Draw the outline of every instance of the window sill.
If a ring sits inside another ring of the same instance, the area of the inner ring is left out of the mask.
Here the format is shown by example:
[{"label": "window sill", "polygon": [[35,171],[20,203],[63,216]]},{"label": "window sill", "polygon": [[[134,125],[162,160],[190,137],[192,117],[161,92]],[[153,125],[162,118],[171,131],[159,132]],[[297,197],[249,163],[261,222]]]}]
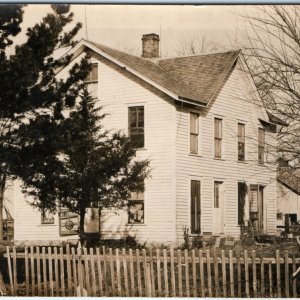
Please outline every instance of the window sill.
[{"label": "window sill", "polygon": [[144,223],[143,223],[128,223],[127,226],[133,226],[136,227],[134,226],[143,227],[148,225]]},{"label": "window sill", "polygon": [[236,161],[241,164],[248,164],[247,161],[238,161],[240,160]]},{"label": "window sill", "polygon": [[196,157],[202,157],[202,155],[201,154],[189,153],[188,154],[189,156]]},{"label": "window sill", "polygon": [[148,149],[146,148],[136,148],[136,151],[146,151]]},{"label": "window sill", "polygon": [[217,161],[225,161],[225,159],[223,158],[218,158],[214,157],[213,159]]}]

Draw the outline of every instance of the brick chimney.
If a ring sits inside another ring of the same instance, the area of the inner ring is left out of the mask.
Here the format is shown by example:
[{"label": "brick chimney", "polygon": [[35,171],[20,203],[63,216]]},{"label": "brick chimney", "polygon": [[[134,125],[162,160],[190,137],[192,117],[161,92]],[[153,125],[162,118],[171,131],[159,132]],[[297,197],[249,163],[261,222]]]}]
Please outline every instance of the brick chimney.
[{"label": "brick chimney", "polygon": [[142,57],[145,58],[158,58],[159,56],[159,44],[160,38],[159,40],[159,35],[152,33],[150,34],[144,34],[142,38]]}]

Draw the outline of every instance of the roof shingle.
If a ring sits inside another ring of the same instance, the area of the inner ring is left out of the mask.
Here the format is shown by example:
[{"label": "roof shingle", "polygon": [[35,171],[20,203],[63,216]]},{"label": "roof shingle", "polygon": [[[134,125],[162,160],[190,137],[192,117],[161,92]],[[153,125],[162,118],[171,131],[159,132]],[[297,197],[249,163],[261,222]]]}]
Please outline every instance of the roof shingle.
[{"label": "roof shingle", "polygon": [[119,61],[159,85],[182,98],[192,100],[204,105],[208,103],[213,96],[215,92],[222,83],[230,69],[236,60],[240,51],[231,51],[223,53],[196,55],[197,56],[182,57],[167,59],[150,60],[122,52],[100,44],[89,41],[87,41],[95,46],[101,51]]}]

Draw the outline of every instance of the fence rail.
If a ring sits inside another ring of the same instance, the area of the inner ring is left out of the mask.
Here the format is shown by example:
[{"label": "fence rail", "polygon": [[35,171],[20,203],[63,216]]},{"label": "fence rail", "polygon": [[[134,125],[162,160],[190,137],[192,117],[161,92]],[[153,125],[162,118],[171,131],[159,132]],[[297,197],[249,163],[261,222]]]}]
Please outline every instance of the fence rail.
[{"label": "fence rail", "polygon": [[297,297],[300,292],[300,287],[296,279],[292,279],[292,273],[296,271],[300,264],[300,258],[286,251],[281,252],[277,249],[275,257],[264,257],[253,251],[246,251],[202,250],[145,249],[127,250],[99,248],[94,249],[78,248],[67,246],[66,248],[36,247],[25,248],[25,252],[17,253],[14,246],[11,252],[8,246],[6,256],[11,295],[66,296],[143,296],[154,297],[158,296],[183,297]]}]

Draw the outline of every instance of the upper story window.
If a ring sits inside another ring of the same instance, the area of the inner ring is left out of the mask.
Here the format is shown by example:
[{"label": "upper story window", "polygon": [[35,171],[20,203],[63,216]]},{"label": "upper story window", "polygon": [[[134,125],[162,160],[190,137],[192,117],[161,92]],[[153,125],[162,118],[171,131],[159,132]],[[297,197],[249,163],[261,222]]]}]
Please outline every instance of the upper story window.
[{"label": "upper story window", "polygon": [[221,158],[222,156],[222,119],[216,118],[214,120],[214,154],[215,158]]},{"label": "upper story window", "polygon": [[134,107],[129,107],[128,110],[128,132],[130,141],[131,141],[136,148],[143,148],[144,146],[144,107],[142,106],[136,106]]},{"label": "upper story window", "polygon": [[[128,223],[133,224],[143,224],[144,222],[144,192],[132,192],[129,199],[128,200]],[[144,189],[144,181],[140,184],[142,185],[142,189]]]},{"label": "upper story window", "polygon": [[88,90],[93,99],[97,99],[98,97],[98,65],[97,63],[93,63],[91,67],[91,69],[85,80],[86,85],[87,83]]},{"label": "upper story window", "polygon": [[238,161],[245,161],[245,126],[244,124],[238,123]]},{"label": "upper story window", "polygon": [[265,145],[265,133],[264,129],[260,128],[258,130],[258,162],[259,164],[263,164],[264,163]]},{"label": "upper story window", "polygon": [[191,112],[190,115],[190,153],[197,154],[198,154],[198,146],[199,128],[199,114]]}]

